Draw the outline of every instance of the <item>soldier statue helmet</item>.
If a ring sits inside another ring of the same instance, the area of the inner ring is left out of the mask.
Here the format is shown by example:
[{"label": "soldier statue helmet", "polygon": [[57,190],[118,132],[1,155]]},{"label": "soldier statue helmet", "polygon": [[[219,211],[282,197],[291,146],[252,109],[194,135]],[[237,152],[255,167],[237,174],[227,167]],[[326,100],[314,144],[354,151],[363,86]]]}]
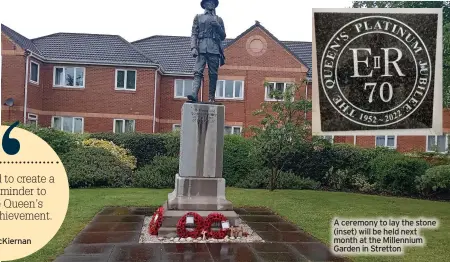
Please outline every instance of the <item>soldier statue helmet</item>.
[{"label": "soldier statue helmet", "polygon": [[206,64],[208,64],[209,86],[209,102],[215,102],[215,95],[218,76],[218,68],[225,64],[225,58],[222,47],[222,43],[225,39],[226,35],[223,21],[220,17],[216,15],[215,10],[219,4],[219,0],[201,0],[201,7],[205,10],[203,14],[199,14],[195,16],[192,28],[191,41],[191,55],[196,58],[194,70],[194,74],[193,89],[191,94],[186,97],[193,102],[198,102],[198,94],[203,78],[203,74]]}]

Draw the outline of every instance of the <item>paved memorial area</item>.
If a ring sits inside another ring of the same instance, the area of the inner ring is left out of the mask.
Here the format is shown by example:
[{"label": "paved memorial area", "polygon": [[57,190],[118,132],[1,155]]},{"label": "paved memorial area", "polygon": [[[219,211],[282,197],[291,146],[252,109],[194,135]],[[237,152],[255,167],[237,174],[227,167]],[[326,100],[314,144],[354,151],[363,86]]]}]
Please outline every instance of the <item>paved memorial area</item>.
[{"label": "paved memorial area", "polygon": [[157,207],[142,208],[106,207],[97,214],[84,230],[79,233],[73,241],[55,261],[59,262],[66,261],[74,262],[79,261],[204,261],[250,262],[255,261],[351,261],[340,257],[335,257],[329,252],[328,247],[293,224],[288,222],[268,209],[259,207],[246,207],[234,209],[246,223],[264,239],[266,243],[194,243],[178,244],[174,243],[164,244],[155,243],[149,244],[140,244],[139,240],[145,216],[151,216]]}]

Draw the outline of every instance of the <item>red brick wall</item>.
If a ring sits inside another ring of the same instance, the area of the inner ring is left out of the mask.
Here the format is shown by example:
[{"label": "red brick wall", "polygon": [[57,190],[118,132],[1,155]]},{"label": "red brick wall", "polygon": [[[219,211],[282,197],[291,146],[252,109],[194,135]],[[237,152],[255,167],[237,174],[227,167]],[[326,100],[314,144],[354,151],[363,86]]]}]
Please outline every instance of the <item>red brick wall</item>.
[{"label": "red brick wall", "polygon": [[[128,118],[132,120],[134,115],[149,117],[153,117],[153,101],[155,72],[153,69],[131,68],[137,71],[136,91],[121,91],[115,90],[115,73],[116,67],[100,66],[85,66],[85,88],[67,88],[53,87],[53,64],[43,64],[41,71],[41,76],[43,88],[43,111],[72,112],[75,117],[77,113],[121,114],[130,115]],[[105,120],[99,117],[93,118],[87,117],[84,122],[85,132],[113,131],[113,118],[105,116]],[[136,119],[136,131],[152,132],[152,120],[146,120]]]},{"label": "red brick wall", "polygon": [[[1,96],[2,114],[1,121],[4,122],[23,121],[24,90],[25,82],[25,67],[26,61],[23,55],[23,50],[19,47],[14,48],[14,43],[2,33],[1,35],[2,51],[2,68],[1,87],[2,85]],[[14,98],[14,105],[11,109],[3,105],[8,98]]]},{"label": "red brick wall", "polygon": [[370,148],[374,148],[375,146],[375,136],[357,136],[356,145],[361,146],[359,147]]},{"label": "red brick wall", "polygon": [[397,139],[397,151],[403,152],[407,152],[420,151],[422,152],[426,151],[426,136],[398,136]]},{"label": "red brick wall", "polygon": [[[38,110],[42,110],[42,96],[43,90],[42,67],[43,63],[35,59],[31,58],[30,59],[29,71],[28,82],[28,86],[27,91],[28,89],[27,100],[27,108],[37,109]],[[38,63],[39,65],[39,83],[37,84],[34,83],[29,80],[30,79],[31,71],[31,62]]]}]

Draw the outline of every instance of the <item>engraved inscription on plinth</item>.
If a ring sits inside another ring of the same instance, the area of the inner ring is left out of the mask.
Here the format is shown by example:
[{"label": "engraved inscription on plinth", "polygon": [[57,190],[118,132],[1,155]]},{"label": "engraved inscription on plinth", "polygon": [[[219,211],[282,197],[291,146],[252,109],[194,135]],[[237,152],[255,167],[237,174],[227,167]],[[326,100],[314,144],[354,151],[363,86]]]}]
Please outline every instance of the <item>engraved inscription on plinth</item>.
[{"label": "engraved inscription on plinth", "polygon": [[200,104],[190,103],[183,104],[182,113],[181,142],[180,149],[180,170],[179,175],[182,177],[214,177],[218,178],[222,177],[223,157],[224,131],[224,120],[225,110],[223,105]]}]

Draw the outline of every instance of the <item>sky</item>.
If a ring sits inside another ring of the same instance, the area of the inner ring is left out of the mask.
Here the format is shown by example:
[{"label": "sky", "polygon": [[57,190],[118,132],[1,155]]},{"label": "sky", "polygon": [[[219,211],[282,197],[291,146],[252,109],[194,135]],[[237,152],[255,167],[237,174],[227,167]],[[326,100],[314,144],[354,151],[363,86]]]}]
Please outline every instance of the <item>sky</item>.
[{"label": "sky", "polygon": [[[120,35],[130,42],[154,35],[165,35],[190,36],[191,28],[194,16],[203,12],[199,0],[128,0],[124,1],[86,0],[66,1],[55,0],[27,0],[15,1],[1,0],[0,5],[0,22],[28,38],[34,38],[60,32],[77,33],[111,34]],[[228,38],[234,38],[254,24],[257,20],[281,41],[312,41],[312,8],[346,8],[351,7],[352,1],[336,0],[305,0],[278,0],[274,1],[262,0],[220,0],[216,12],[223,20]]]}]

